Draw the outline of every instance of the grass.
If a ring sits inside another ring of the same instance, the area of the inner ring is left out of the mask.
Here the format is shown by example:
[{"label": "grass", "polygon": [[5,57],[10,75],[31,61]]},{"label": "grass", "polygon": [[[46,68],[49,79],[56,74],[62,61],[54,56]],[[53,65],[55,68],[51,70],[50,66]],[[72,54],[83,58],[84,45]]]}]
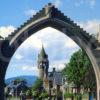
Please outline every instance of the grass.
[{"label": "grass", "polygon": [[10,98],[6,100],[20,100],[19,96],[18,98],[14,97],[10,97]]}]

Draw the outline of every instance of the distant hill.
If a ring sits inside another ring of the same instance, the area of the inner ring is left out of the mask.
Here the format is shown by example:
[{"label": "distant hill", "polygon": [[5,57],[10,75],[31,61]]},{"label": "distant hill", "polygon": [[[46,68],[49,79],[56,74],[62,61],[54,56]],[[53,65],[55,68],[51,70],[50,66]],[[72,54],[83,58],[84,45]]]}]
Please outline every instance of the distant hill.
[{"label": "distant hill", "polygon": [[25,79],[27,83],[28,86],[30,87],[34,84],[35,80],[39,77],[35,76],[31,76],[30,75],[26,76],[22,76],[14,77],[6,79],[5,78],[5,83],[8,84],[9,84],[14,80],[18,78],[23,79]]}]

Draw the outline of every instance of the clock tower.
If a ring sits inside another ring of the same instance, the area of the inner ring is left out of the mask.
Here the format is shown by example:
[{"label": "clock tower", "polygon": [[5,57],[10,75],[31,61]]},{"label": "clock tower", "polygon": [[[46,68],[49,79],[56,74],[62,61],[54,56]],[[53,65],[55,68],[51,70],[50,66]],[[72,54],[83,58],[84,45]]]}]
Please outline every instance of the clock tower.
[{"label": "clock tower", "polygon": [[38,59],[37,64],[38,62],[39,75],[40,79],[42,79],[43,81],[43,79],[48,77],[48,73],[49,63],[48,56],[45,51],[44,47],[42,45],[42,48],[39,54],[38,55]]}]

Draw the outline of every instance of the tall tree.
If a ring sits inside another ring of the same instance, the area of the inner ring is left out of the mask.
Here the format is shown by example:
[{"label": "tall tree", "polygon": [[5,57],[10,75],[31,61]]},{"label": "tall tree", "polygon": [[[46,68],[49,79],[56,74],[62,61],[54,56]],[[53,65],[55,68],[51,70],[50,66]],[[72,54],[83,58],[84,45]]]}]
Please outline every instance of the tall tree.
[{"label": "tall tree", "polygon": [[91,62],[90,61],[88,57],[85,52],[81,49],[80,49],[72,55],[70,61],[66,66],[67,67],[63,70],[63,74],[66,75],[67,75],[68,80],[71,84],[72,81],[77,87],[78,92],[80,92],[81,86],[82,86],[87,89],[93,90],[96,82],[95,81],[95,77]]},{"label": "tall tree", "polygon": [[32,88],[33,91],[40,90],[41,89],[43,85],[43,81],[41,79],[37,79],[33,85]]}]

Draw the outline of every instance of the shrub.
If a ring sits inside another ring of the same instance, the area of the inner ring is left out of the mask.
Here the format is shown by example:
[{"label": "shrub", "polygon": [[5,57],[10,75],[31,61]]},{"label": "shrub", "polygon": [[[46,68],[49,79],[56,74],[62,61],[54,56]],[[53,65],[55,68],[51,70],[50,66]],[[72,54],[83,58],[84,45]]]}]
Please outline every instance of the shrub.
[{"label": "shrub", "polygon": [[31,97],[32,95],[32,94],[31,90],[27,90],[26,95],[26,96]]},{"label": "shrub", "polygon": [[46,92],[42,92],[44,93],[41,93],[40,97],[43,98],[47,98],[48,97],[48,93]]},{"label": "shrub", "polygon": [[70,98],[74,96],[74,95],[75,94],[66,92],[64,95],[65,98]]}]

